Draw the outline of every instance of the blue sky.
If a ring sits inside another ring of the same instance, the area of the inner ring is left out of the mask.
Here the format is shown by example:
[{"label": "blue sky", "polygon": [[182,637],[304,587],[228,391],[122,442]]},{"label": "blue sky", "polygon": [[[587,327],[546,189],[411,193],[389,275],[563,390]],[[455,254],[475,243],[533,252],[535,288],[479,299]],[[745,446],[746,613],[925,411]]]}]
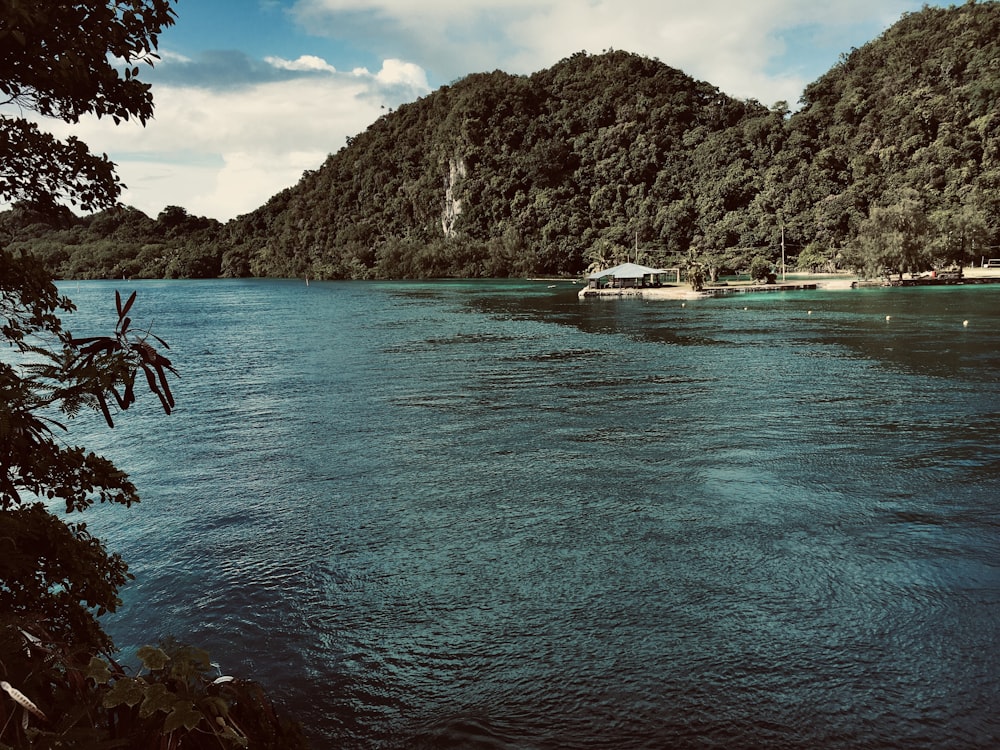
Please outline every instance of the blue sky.
[{"label": "blue sky", "polygon": [[740,98],[753,98],[769,105],[784,99],[794,107],[806,85],[830,68],[842,53],[873,39],[905,13],[921,10],[922,0],[614,0],[178,0],[178,23],[160,37],[161,63],[140,75],[154,84],[157,116],[144,128],[88,119],[73,127],[48,122],[47,128],[60,135],[76,134],[98,152],[108,152],[128,188],[121,199],[155,217],[166,205],[181,205],[192,213],[226,220],[262,205],[270,196],[296,183],[304,170],[315,168],[385,112],[473,72],[499,70],[524,74],[543,69],[580,50],[596,53],[612,47],[653,57]]}]

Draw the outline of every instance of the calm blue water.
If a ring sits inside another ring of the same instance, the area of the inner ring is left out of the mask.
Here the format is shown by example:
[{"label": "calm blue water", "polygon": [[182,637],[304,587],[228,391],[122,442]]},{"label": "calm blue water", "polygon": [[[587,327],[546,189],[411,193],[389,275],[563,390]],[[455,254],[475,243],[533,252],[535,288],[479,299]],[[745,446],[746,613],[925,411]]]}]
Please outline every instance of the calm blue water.
[{"label": "calm blue water", "polygon": [[[139,289],[134,318],[173,344],[178,409],[166,418],[149,396],[111,432],[92,419],[76,419],[73,434],[128,469],[145,498],[141,506],[90,511],[90,527],[128,560],[137,578],[108,627],[125,651],[168,634],[207,647],[226,672],[256,679],[304,723],[318,748],[968,748],[1000,744],[1000,287],[806,292],[687,302],[577,301],[574,286],[533,283],[330,283],[215,281],[117,283],[123,293]],[[64,284],[81,309],[69,322],[79,336],[113,327],[113,283]]]}]

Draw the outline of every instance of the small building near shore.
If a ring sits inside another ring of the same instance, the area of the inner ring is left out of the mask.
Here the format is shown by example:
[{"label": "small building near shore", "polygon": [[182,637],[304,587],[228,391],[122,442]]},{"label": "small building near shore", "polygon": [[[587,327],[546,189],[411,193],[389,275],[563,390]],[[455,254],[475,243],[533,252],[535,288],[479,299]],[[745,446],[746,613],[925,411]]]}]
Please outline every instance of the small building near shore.
[{"label": "small building near shore", "polygon": [[679,269],[659,269],[628,262],[605,270],[596,272],[589,275],[589,288],[595,289],[604,288],[631,288],[658,287],[670,282],[667,276],[674,275],[679,284]]}]

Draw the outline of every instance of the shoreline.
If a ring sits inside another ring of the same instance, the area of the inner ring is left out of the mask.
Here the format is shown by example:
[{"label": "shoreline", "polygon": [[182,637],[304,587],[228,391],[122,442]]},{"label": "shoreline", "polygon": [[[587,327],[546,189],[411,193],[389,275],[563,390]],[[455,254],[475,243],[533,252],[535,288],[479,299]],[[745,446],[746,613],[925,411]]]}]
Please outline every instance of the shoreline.
[{"label": "shoreline", "polygon": [[[722,286],[706,286],[702,291],[695,291],[687,285],[675,285],[645,288],[601,289],[582,288],[578,294],[579,299],[604,299],[637,298],[656,300],[691,300],[740,294],[794,291],[807,289],[824,290],[853,290],[862,279],[858,276],[851,274],[787,274],[783,281],[767,285],[738,282]],[[1000,268],[971,267],[963,269],[963,276],[975,283],[981,283],[985,280],[994,280],[1000,284]]]},{"label": "shoreline", "polygon": [[851,289],[856,277],[843,277],[820,279],[812,277],[799,280],[787,280],[783,282],[767,285],[743,283],[736,283],[723,286],[707,286],[698,292],[685,285],[671,285],[658,287],[601,289],[583,288],[578,293],[579,299],[614,299],[630,297],[657,300],[689,300],[743,294],[822,289]]}]

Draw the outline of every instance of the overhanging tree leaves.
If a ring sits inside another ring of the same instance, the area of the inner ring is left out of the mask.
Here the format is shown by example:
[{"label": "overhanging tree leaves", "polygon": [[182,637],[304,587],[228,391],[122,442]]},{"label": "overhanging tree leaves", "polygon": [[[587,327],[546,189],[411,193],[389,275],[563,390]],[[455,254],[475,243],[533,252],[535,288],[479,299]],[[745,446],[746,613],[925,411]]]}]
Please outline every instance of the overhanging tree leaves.
[{"label": "overhanging tree leaves", "polygon": [[0,0],[0,41],[6,52],[0,59],[0,90],[12,103],[45,116],[76,123],[84,113],[113,117],[116,122],[134,117],[144,123],[153,113],[153,100],[149,84],[140,81],[138,63],[151,63],[157,59],[155,52],[162,29],[173,24],[175,15],[170,0],[122,0],[75,2],[25,2],[21,0]]},{"label": "overhanging tree leaves", "polygon": [[[82,448],[69,446],[57,435],[65,430],[60,421],[87,407],[100,408],[111,421],[105,398],[122,382],[127,386],[118,406],[126,409],[134,398],[131,387],[136,371],[154,368],[160,400],[171,399],[162,370],[171,366],[145,339],[128,331],[127,312],[119,301],[119,324],[111,345],[85,349],[62,328],[58,313],[72,310],[72,302],[60,296],[48,273],[32,257],[13,254],[0,246],[0,332],[6,344],[0,366],[0,631],[44,632],[55,641],[93,653],[112,647],[95,618],[118,607],[117,589],[128,579],[125,563],[89,534],[84,523],[65,523],[53,514],[46,501],[63,500],[67,511],[81,511],[96,500],[130,504],[139,501],[136,489],[127,476],[110,462]],[[136,68],[116,68],[108,57],[128,65],[151,58],[161,29],[173,21],[167,0],[135,0],[125,2],[34,3],[0,0],[0,104],[21,113],[25,110],[74,122],[85,112],[144,121],[152,114],[150,88],[136,79]],[[59,142],[22,117],[0,116],[0,200],[19,199],[51,207],[60,198],[87,208],[112,205],[121,188],[106,157],[94,157],[78,139]],[[28,679],[5,651],[0,657],[0,672],[12,698]],[[0,743],[23,744],[29,736],[2,735]]]},{"label": "overhanging tree leaves", "polygon": [[121,189],[107,156],[91,154],[84,144],[73,137],[61,142],[19,115],[25,111],[74,123],[85,114],[110,117],[116,122],[135,118],[144,124],[153,114],[151,86],[139,79],[141,63],[153,64],[160,31],[173,23],[174,15],[170,0],[123,0],[64,3],[0,0],[0,107],[8,106],[19,116],[0,115],[0,200],[50,201],[56,196],[89,210],[112,204]]},{"label": "overhanging tree leaves", "polygon": [[62,142],[50,134],[40,130],[37,124],[16,118],[0,117],[0,197],[4,200],[24,200],[33,203],[46,204],[56,198],[67,200],[88,211],[114,200],[119,194],[121,186],[114,171],[114,164],[105,156],[93,155],[84,143],[73,136]]},{"label": "overhanging tree leaves", "polygon": [[[72,302],[60,296],[48,272],[33,257],[0,247],[0,332],[6,344],[0,359],[0,748],[113,747],[242,747],[293,748],[305,746],[300,733],[277,718],[253,682],[212,680],[204,653],[187,647],[139,654],[149,673],[131,677],[109,657],[113,646],[96,619],[119,606],[118,591],[128,578],[126,564],[89,533],[85,523],[61,520],[52,501],[63,501],[68,513],[81,511],[98,501],[130,505],[140,498],[126,474],[104,458],[64,442],[65,421],[83,409],[99,410],[111,427],[113,409],[127,409],[135,402],[138,373],[168,414],[175,405],[167,376],[174,371],[160,338],[131,324],[135,293],[124,300],[116,293],[117,323],[113,334],[75,338],[62,328],[58,313],[72,311]],[[139,82],[136,62],[153,61],[159,32],[174,19],[169,0],[91,0],[68,3],[0,0],[0,105],[74,122],[85,113],[144,122],[153,114],[149,85]],[[92,155],[79,140],[57,141],[23,118],[0,115],[0,200],[17,200],[28,213],[55,217],[64,201],[88,208],[112,207],[121,189],[110,160]]]},{"label": "overhanging tree leaves", "polygon": [[57,640],[90,650],[105,651],[112,645],[95,618],[119,606],[118,589],[128,578],[126,564],[89,533],[85,523],[65,522],[54,515],[47,501],[62,500],[67,512],[80,512],[96,501],[130,505],[140,500],[134,484],[112,462],[81,447],[66,444],[64,421],[86,407],[100,409],[111,425],[108,397],[115,395],[118,408],[126,409],[136,400],[132,385],[139,370],[155,376],[155,391],[166,409],[173,404],[165,374],[173,368],[149,342],[146,333],[130,331],[126,305],[121,305],[115,336],[87,338],[83,347],[62,328],[57,313],[72,310],[72,303],[61,296],[41,266],[30,257],[15,257],[0,248],[0,329],[8,345],[0,361],[0,612],[17,618],[22,627],[41,626]]},{"label": "overhanging tree leaves", "polygon": [[[107,346],[95,338],[82,344],[61,328],[58,313],[73,309],[68,299],[60,297],[47,272],[31,257],[16,256],[0,247],[0,332],[17,355],[11,362],[0,362],[0,390],[5,395],[0,410],[0,509],[26,506],[32,497],[65,499],[68,511],[84,509],[95,497],[128,505],[138,499],[133,485],[107,461],[77,448],[65,448],[52,434],[63,427],[50,416],[53,410],[71,416],[86,406],[100,408],[110,422],[107,394],[116,394],[116,385],[124,384],[125,395],[118,398],[119,407],[126,408],[134,397],[131,384],[138,369],[154,368],[158,376],[171,364],[142,337],[130,338],[127,318],[119,301],[119,326]],[[24,110],[74,123],[85,113],[112,117],[116,122],[134,117],[144,123],[152,114],[153,102],[149,85],[139,80],[137,63],[153,63],[160,31],[174,22],[170,0],[93,0],[71,3],[29,3],[18,0],[0,0],[0,96],[0,106],[23,114]],[[34,123],[4,114],[0,118],[0,200],[21,200],[50,207],[60,198],[87,208],[113,205],[120,189],[110,160],[90,154],[85,145],[73,137],[63,143],[42,132]],[[155,390],[166,408],[172,401],[165,378],[157,378]]]}]

